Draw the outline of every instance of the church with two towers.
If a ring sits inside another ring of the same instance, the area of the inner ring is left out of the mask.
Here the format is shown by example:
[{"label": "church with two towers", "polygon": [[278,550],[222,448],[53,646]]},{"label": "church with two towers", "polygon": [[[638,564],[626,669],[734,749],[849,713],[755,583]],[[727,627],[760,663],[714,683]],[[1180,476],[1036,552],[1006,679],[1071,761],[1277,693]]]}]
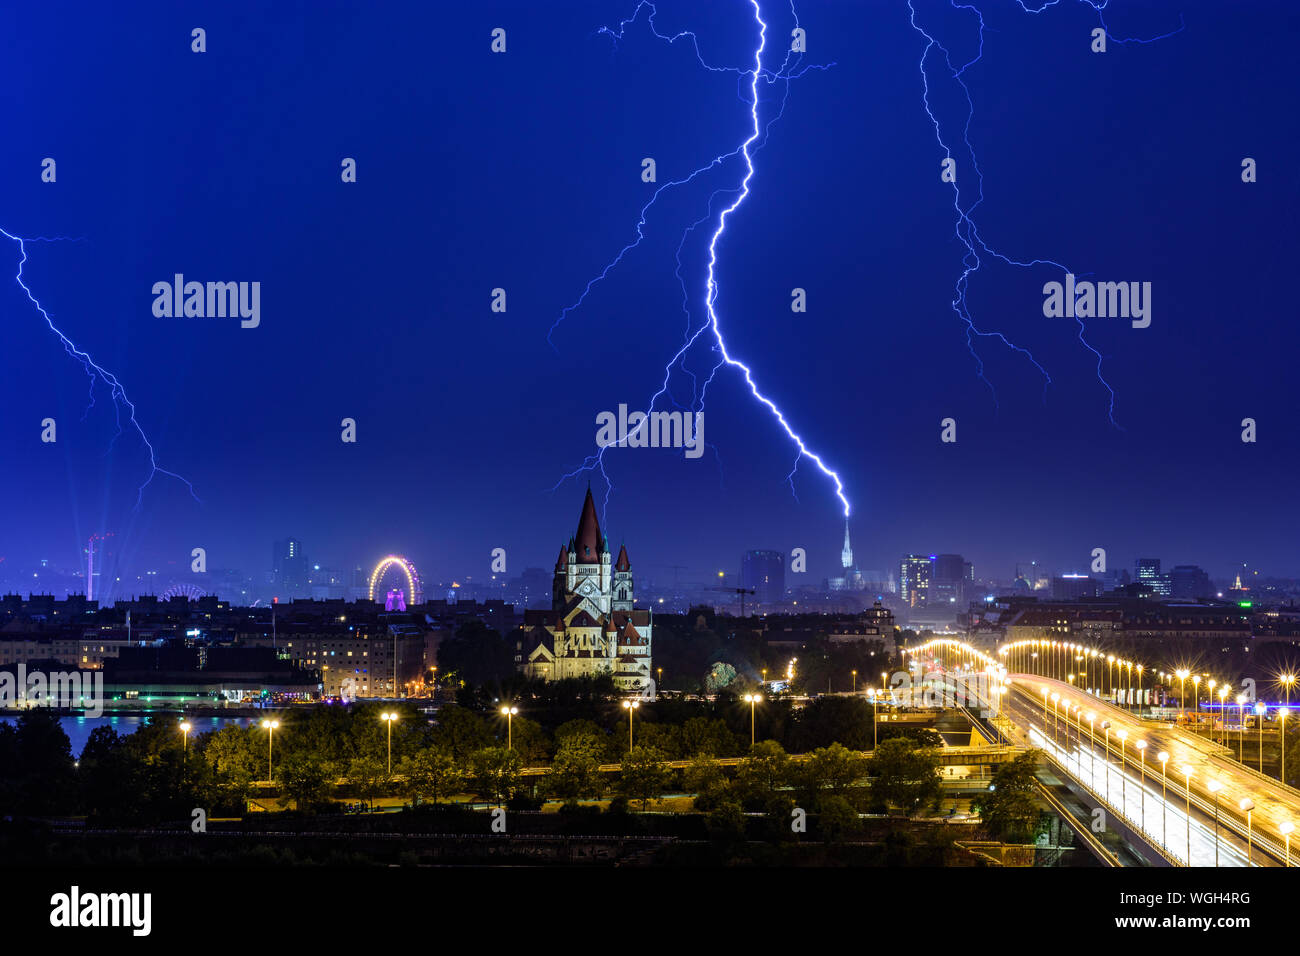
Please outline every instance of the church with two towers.
[{"label": "church with two towers", "polygon": [[615,559],[600,528],[592,495],[588,488],[575,535],[559,551],[554,574],[551,610],[533,609],[525,611],[524,675],[549,681],[610,673],[618,690],[631,694],[644,694],[652,687],[651,664],[652,614],[648,609],[635,609],[633,577],[626,547],[622,545]]}]

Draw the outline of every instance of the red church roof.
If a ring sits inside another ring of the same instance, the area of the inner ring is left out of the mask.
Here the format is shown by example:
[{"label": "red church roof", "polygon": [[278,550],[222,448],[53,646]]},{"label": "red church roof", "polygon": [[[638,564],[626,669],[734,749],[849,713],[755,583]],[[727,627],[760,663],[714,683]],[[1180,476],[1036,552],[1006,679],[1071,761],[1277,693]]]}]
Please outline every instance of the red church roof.
[{"label": "red church roof", "polygon": [[574,543],[579,563],[588,564],[599,562],[601,553],[601,536],[594,501],[589,487],[585,499]]}]

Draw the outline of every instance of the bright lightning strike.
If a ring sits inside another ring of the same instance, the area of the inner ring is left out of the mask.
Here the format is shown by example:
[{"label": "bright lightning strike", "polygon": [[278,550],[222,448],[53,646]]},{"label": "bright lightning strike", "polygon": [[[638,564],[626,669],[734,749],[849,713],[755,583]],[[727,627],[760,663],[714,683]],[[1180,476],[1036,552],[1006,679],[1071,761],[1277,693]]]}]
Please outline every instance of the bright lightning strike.
[{"label": "bright lightning strike", "polygon": [[173,478],[184,484],[195,501],[200,503],[190,481],[180,475],[160,467],[152,444],[137,418],[135,405],[131,402],[118,378],[95,362],[87,351],[80,348],[58,327],[25,282],[22,271],[28,259],[26,241],[50,241],[43,238],[25,240],[0,228],[0,234],[17,243],[20,256],[15,280],[50,329],[58,338],[69,355],[81,363],[90,379],[90,406],[94,406],[94,389],[97,382],[101,382],[109,387],[118,423],[118,435],[121,430],[121,413],[125,409],[130,424],[139,436],[148,452],[150,471],[144,482],[139,486],[136,507],[140,508],[144,491],[158,474]]},{"label": "bright lightning strike", "polygon": [[[985,28],[983,13],[975,5],[948,0],[954,9],[972,11],[978,20],[979,50],[973,58],[959,67],[955,66],[948,49],[918,24],[914,0],[907,0],[911,25],[926,41],[919,63],[923,90],[922,103],[934,126],[937,140],[946,157],[952,157],[951,149],[945,141],[940,123],[930,105],[930,79],[925,65],[933,50],[941,52],[951,79],[959,85],[968,104],[961,139],[970,156],[977,188],[975,198],[963,206],[961,188],[953,182],[954,205],[957,215],[955,234],[964,247],[963,269],[956,283],[952,308],[965,326],[967,346],[976,363],[977,375],[991,390],[997,403],[996,391],[984,373],[984,364],[974,345],[973,337],[994,338],[1013,351],[1024,356],[1044,377],[1044,396],[1052,381],[1050,375],[1029,350],[1017,345],[1000,332],[978,328],[970,311],[967,296],[970,280],[982,265],[981,254],[1008,265],[1024,268],[1046,265],[1066,273],[1073,270],[1050,259],[1015,260],[989,247],[982,238],[973,217],[974,210],[983,202],[982,175],[969,135],[975,105],[962,74],[982,59]],[[1079,343],[1096,358],[1095,374],[1109,396],[1108,417],[1113,426],[1120,428],[1115,418],[1115,392],[1102,373],[1103,355],[1085,339],[1085,323],[1077,317]],[[1079,0],[1094,9],[1109,41],[1122,45],[1129,43],[1150,43],[1176,34],[1184,28],[1181,19],[1178,30],[1148,39],[1114,37],[1105,21],[1103,13],[1110,0]],[[1026,13],[1039,14],[1061,0],[1045,0],[1035,8],[1017,0],[1019,6]]]},{"label": "bright lightning strike", "polygon": [[[650,402],[647,411],[653,411],[658,401],[667,394],[671,401],[670,382],[675,366],[683,369],[692,377],[693,406],[702,412],[707,388],[723,365],[739,369],[753,397],[768,409],[798,450],[789,478],[793,490],[793,477],[800,461],[807,457],[832,483],[846,519],[851,512],[841,479],[795,430],[775,402],[759,389],[752,370],[728,351],[716,309],[719,290],[716,274],[718,241],[725,231],[728,218],[750,194],[750,182],[754,174],[753,155],[762,144],[755,146],[765,129],[759,117],[759,81],[773,82],[785,80],[787,97],[790,81],[811,69],[825,69],[831,66],[809,66],[793,74],[789,54],[778,72],[763,68],[767,26],[757,0],[749,0],[760,35],[752,70],[711,66],[701,56],[696,35],[685,31],[672,36],[660,33],[654,26],[655,7],[647,0],[642,0],[631,18],[620,23],[617,31],[605,27],[601,32],[620,39],[627,24],[634,21],[643,8],[651,11],[647,20],[654,35],[670,43],[688,37],[701,65],[713,72],[734,72],[750,79],[748,101],[753,132],[735,149],[719,156],[682,179],[661,185],[643,208],[636,228],[637,238],[624,247],[605,269],[588,283],[580,299],[561,313],[548,334],[548,341],[565,317],[583,304],[590,290],[642,242],[647,213],[665,190],[690,183],[699,176],[739,155],[745,164],[745,174],[734,191],[737,197],[718,215],[717,226],[709,241],[704,303],[708,320],[691,334],[690,308],[684,301],[688,324],[686,340],[665,366],[664,380]],[[717,357],[702,388],[685,363],[687,354],[707,329],[713,335],[712,351]],[[612,484],[605,468],[604,456],[609,444],[585,459],[581,466],[561,478],[556,486],[582,473],[598,469],[606,482],[606,508]],[[624,443],[645,425],[645,419],[618,444]],[[783,97],[781,110],[767,125],[767,130],[783,113],[785,102]],[[698,221],[687,228],[684,239],[705,220]],[[710,209],[714,198],[724,190],[715,191],[708,199]],[[680,280],[680,245],[677,274]]]}]

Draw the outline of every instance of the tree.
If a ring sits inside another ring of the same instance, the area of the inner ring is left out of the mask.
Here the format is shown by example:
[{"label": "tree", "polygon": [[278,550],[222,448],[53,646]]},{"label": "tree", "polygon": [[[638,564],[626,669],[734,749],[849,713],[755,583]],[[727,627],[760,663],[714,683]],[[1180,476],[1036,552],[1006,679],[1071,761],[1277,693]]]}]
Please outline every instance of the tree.
[{"label": "tree", "polygon": [[212,769],[212,795],[216,804],[243,810],[251,793],[261,756],[249,731],[236,725],[228,725],[217,732],[203,735],[195,748],[196,752]]},{"label": "tree", "polygon": [[731,731],[724,720],[716,718],[692,717],[684,722],[681,733],[684,756],[710,755],[716,757],[731,757],[739,751],[739,745],[736,737]]},{"label": "tree", "polygon": [[814,700],[799,713],[793,732],[792,744],[798,752],[839,743],[853,750],[867,750],[872,744],[872,706],[862,697],[822,697]]},{"label": "tree", "polygon": [[500,804],[509,799],[517,787],[522,763],[517,752],[501,747],[485,747],[474,752],[470,757],[470,778],[476,793],[488,801]]},{"label": "tree", "polygon": [[604,789],[599,770],[599,756],[603,754],[605,744],[598,730],[593,732],[584,728],[574,728],[563,736],[557,731],[558,748],[545,786],[552,795],[565,800],[574,800],[584,797],[598,797]]},{"label": "tree", "polygon": [[466,708],[456,704],[447,704],[438,711],[436,724],[432,733],[433,743],[459,761],[467,761],[472,753],[490,745],[493,739],[486,724],[481,717]]},{"label": "tree", "polygon": [[504,681],[515,675],[516,669],[512,643],[480,621],[470,619],[460,626],[452,636],[443,640],[438,647],[439,671],[444,674],[457,674],[469,684],[476,685]]},{"label": "tree", "polygon": [[917,747],[914,741],[904,738],[894,738],[883,742],[876,748],[870,762],[873,795],[887,806],[901,808],[906,814],[911,814],[926,804],[936,802],[941,792],[941,779],[932,750]]},{"label": "tree", "polygon": [[736,778],[737,789],[751,799],[763,800],[774,791],[787,785],[790,773],[790,759],[780,744],[773,740],[758,741],[748,755],[739,765]]},{"label": "tree", "polygon": [[373,811],[375,798],[383,792],[389,780],[385,763],[376,758],[363,756],[351,760],[348,769],[348,782],[353,785],[358,795],[368,802]]},{"label": "tree", "polygon": [[824,841],[828,844],[834,842],[842,842],[845,837],[859,831],[861,822],[857,810],[842,796],[829,795],[821,798],[819,805],[818,825]]},{"label": "tree", "polygon": [[293,799],[298,810],[308,811],[328,803],[335,775],[330,764],[320,756],[298,752],[286,757],[276,769],[276,779],[285,795]]},{"label": "tree", "polygon": [[427,797],[436,805],[440,797],[448,797],[463,785],[464,773],[449,754],[436,748],[430,748],[403,759],[398,770],[403,776],[402,793],[417,804]]},{"label": "tree", "polygon": [[1031,750],[1000,766],[993,776],[989,790],[972,800],[972,808],[978,813],[992,835],[1001,840],[1020,843],[1031,842],[1037,831],[1041,815],[1037,799],[1037,780],[1035,775],[1040,751]]},{"label": "tree", "polygon": [[803,765],[803,776],[808,787],[815,791],[830,789],[833,793],[841,795],[861,779],[866,771],[866,761],[861,755],[849,750],[839,743],[834,743],[829,746],[813,751]]},{"label": "tree", "polygon": [[625,796],[641,800],[643,812],[651,799],[657,797],[665,789],[668,775],[663,763],[664,757],[660,750],[644,746],[634,746],[622,762],[622,771],[620,787]]}]

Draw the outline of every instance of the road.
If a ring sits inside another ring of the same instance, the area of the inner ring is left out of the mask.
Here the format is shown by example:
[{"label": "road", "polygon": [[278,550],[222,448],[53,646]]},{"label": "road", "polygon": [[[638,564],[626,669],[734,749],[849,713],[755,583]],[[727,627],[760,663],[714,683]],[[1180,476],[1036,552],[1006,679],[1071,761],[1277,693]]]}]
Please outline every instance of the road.
[{"label": "road", "polygon": [[[1032,675],[1010,674],[1012,692],[1003,696],[1003,713],[1037,746],[1054,754],[1072,776],[1099,795],[1183,865],[1215,866],[1216,842],[1219,866],[1230,866],[1251,865],[1279,865],[1286,855],[1282,824],[1300,820],[1300,793],[1233,761],[1229,749],[1165,723],[1146,720],[1078,690],[1069,684]],[[1162,776],[1157,754],[1168,752],[1162,799]],[[1248,828],[1247,813],[1238,806],[1244,797],[1254,801]],[[1219,816],[1219,839],[1213,835],[1216,802]],[[1188,818],[1187,770],[1190,774],[1190,822]],[[1145,741],[1145,760],[1135,745]],[[1210,786],[1213,782],[1221,787],[1216,797]],[[1051,693],[1060,695],[1053,708]]]}]

